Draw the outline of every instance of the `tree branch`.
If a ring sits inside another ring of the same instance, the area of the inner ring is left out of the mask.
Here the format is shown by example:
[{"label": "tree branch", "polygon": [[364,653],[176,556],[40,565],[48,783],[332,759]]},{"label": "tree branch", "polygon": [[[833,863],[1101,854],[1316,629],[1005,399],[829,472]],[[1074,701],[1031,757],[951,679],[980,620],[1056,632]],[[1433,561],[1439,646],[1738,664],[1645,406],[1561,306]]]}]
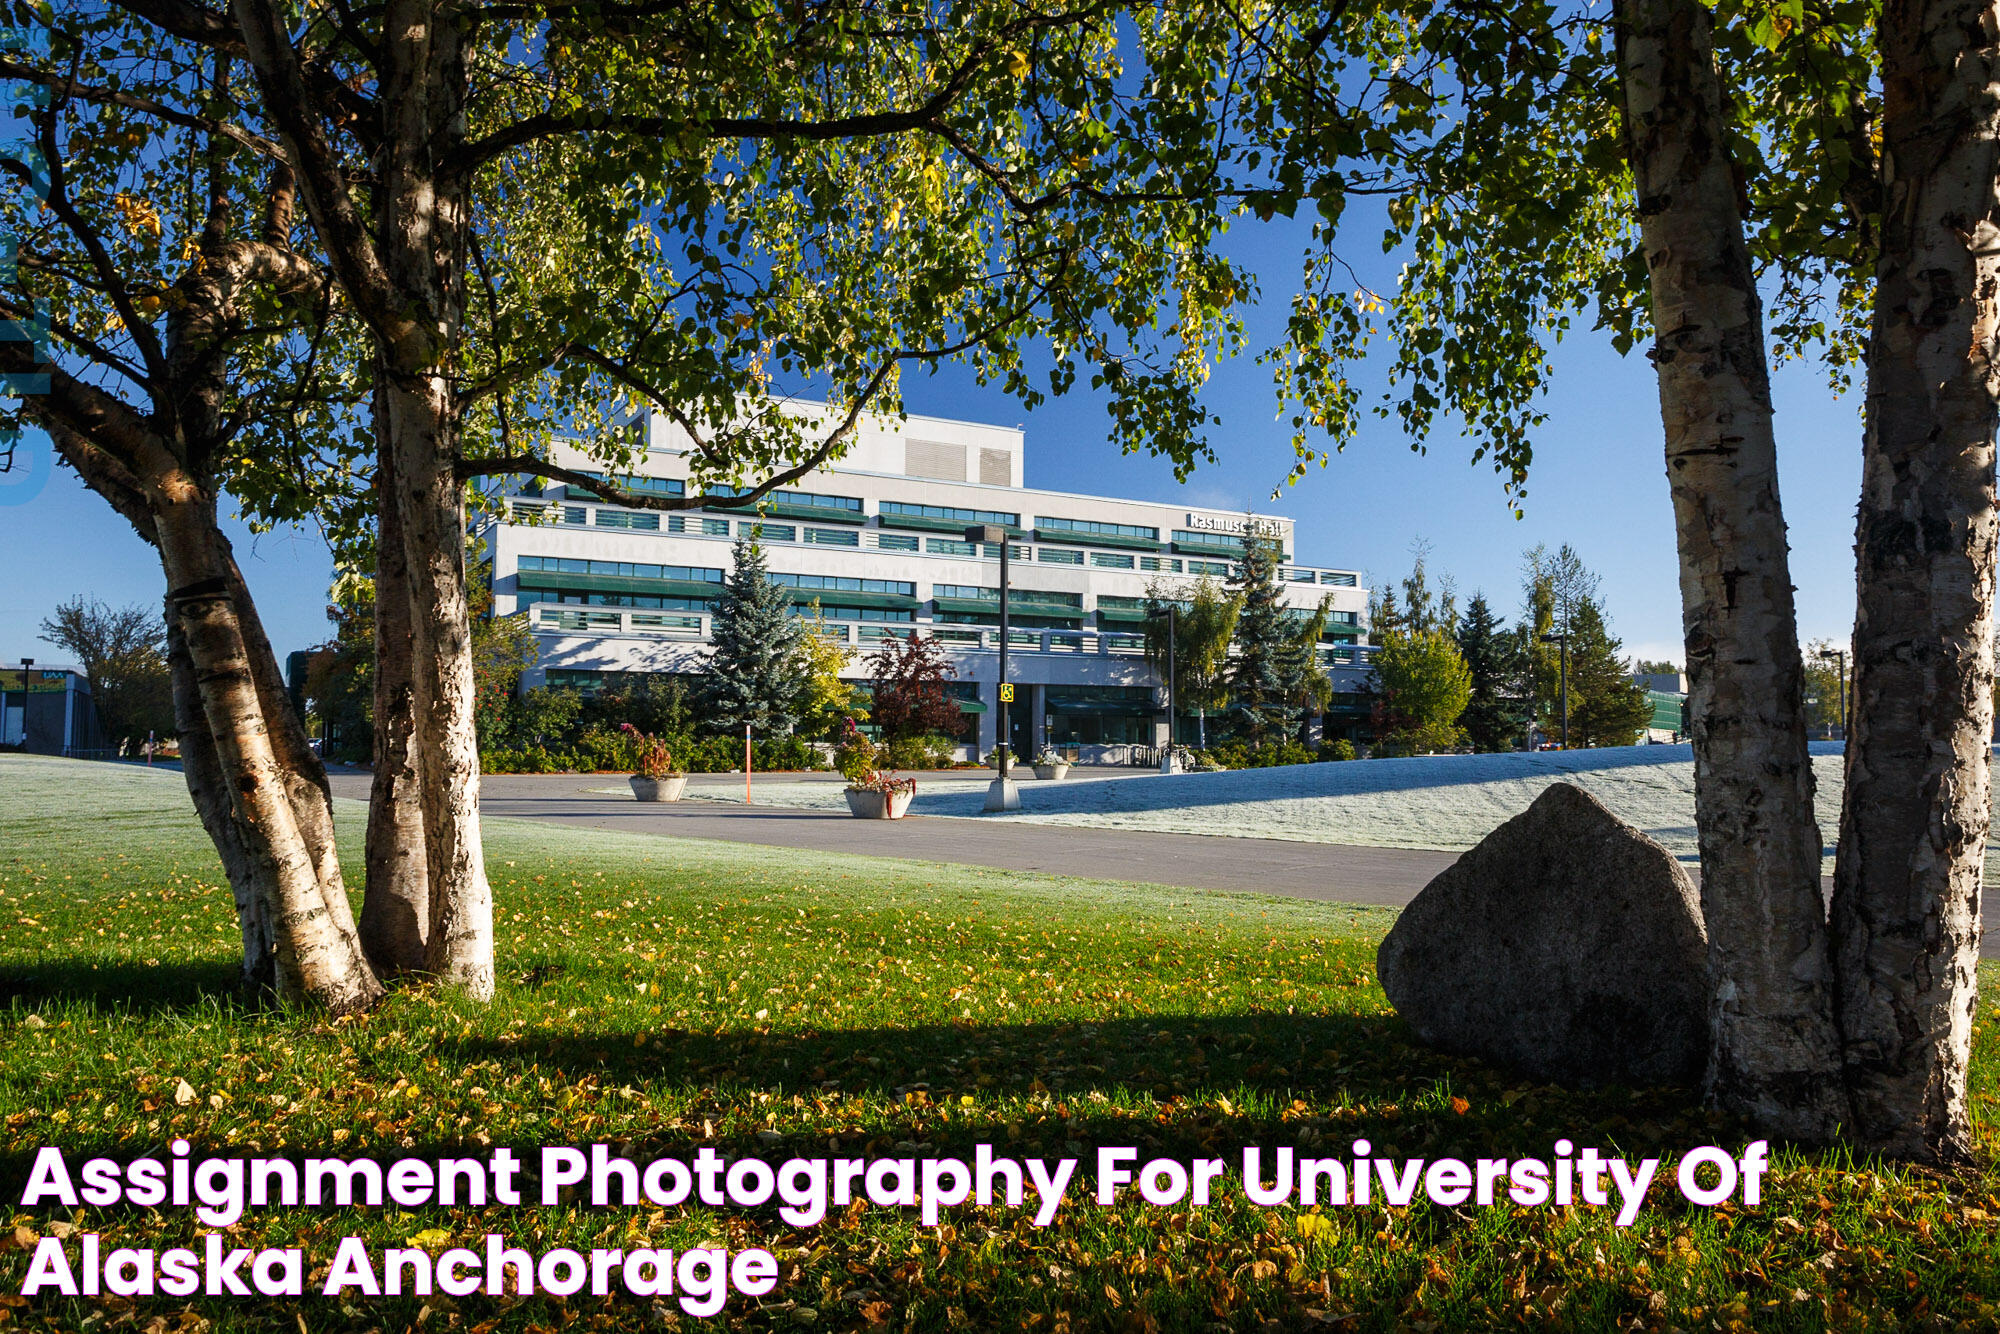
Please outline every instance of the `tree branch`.
[{"label": "tree branch", "polygon": [[220,135],[255,153],[281,160],[284,152],[279,144],[229,121],[205,117],[177,109],[148,96],[84,83],[73,78],[0,57],[0,77],[12,78],[50,89],[55,97],[72,99],[98,105],[115,106],[137,111],[184,128]]},{"label": "tree branch", "polygon": [[[417,326],[401,312],[394,288],[370,240],[370,232],[349,194],[297,56],[280,17],[269,0],[232,0],[245,51],[262,91],[266,111],[278,128],[291,165],[330,261],[351,301],[378,336],[393,347],[408,341]],[[178,4],[180,0],[131,0],[141,6]]]}]

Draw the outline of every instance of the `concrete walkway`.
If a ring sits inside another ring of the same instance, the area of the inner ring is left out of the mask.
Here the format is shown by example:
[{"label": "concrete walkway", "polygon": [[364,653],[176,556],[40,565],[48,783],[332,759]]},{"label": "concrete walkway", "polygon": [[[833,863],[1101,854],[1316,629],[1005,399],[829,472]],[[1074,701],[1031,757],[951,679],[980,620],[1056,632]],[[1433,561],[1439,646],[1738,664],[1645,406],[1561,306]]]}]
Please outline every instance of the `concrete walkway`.
[{"label": "concrete walkway", "polygon": [[[489,775],[482,781],[481,808],[487,814],[629,833],[717,840],[870,856],[894,857],[1059,874],[1400,908],[1461,854],[1455,852],[1351,846],[1283,840],[1212,837],[967,818],[911,816],[899,821],[861,821],[842,813],[708,802],[643,804],[622,795],[591,790],[622,785],[623,775]],[[1988,887],[1983,894],[1983,958],[2000,958],[2000,887]],[[350,771],[331,775],[337,796],[367,800],[369,775]],[[742,789],[740,775],[691,775],[689,783]],[[838,774],[790,774],[782,781],[842,783]],[[978,778],[977,770],[918,777]],[[1144,776],[1135,769],[1105,776]]]}]

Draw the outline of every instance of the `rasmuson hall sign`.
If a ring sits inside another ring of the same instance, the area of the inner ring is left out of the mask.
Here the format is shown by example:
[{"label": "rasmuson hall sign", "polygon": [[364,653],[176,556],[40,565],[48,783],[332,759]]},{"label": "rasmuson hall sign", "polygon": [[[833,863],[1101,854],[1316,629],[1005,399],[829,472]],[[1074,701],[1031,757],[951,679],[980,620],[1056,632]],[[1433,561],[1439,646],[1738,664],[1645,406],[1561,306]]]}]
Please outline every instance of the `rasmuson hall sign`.
[{"label": "rasmuson hall sign", "polygon": [[1191,531],[1204,531],[1237,535],[1249,533],[1260,533],[1279,534],[1282,530],[1280,525],[1274,521],[1252,517],[1226,517],[1191,513],[1186,514],[1186,528]]}]

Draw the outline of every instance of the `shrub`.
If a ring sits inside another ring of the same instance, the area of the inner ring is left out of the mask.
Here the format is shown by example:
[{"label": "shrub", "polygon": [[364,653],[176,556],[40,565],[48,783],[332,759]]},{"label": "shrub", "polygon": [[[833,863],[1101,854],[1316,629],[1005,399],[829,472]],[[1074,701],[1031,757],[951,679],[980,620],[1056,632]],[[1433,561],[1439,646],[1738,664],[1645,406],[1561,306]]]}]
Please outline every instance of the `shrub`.
[{"label": "shrub", "polygon": [[636,747],[635,771],[646,778],[659,780],[674,776],[679,772],[674,767],[672,750],[663,739],[643,732],[626,722],[619,731]]},{"label": "shrub", "polygon": [[946,767],[950,761],[955,744],[949,737],[933,734],[891,738],[883,749],[881,763],[889,769],[934,769]]},{"label": "shrub", "polygon": [[1208,754],[1213,761],[1231,769],[1274,767],[1317,762],[1318,756],[1295,741],[1287,740],[1281,743],[1252,747],[1240,742],[1227,742],[1216,745]]},{"label": "shrub", "polygon": [[1332,762],[1353,760],[1357,758],[1357,752],[1352,742],[1345,738],[1338,738],[1323,743],[1320,749],[1320,759],[1325,762]]}]

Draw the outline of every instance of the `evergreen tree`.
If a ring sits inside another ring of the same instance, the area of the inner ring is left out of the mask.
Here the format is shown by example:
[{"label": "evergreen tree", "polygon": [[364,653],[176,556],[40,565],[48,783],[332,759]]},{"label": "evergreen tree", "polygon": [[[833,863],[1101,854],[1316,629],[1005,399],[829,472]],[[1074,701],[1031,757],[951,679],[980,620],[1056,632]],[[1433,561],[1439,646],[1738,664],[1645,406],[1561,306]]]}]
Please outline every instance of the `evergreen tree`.
[{"label": "evergreen tree", "polygon": [[1653,708],[1645,691],[1631,681],[1622,652],[1622,643],[1610,633],[1597,600],[1587,600],[1577,607],[1570,625],[1571,746],[1620,746],[1633,744],[1650,722]]},{"label": "evergreen tree", "polygon": [[746,724],[766,736],[791,732],[796,720],[796,706],[803,686],[798,624],[792,619],[786,594],[767,574],[763,550],[751,538],[739,535],[734,548],[732,569],[712,617],[712,653],[704,679],[703,700],[710,723],[733,732]]},{"label": "evergreen tree", "polygon": [[1394,754],[1446,750],[1459,744],[1462,733],[1457,724],[1470,696],[1470,673],[1456,645],[1439,630],[1398,633],[1374,655],[1374,680],[1378,697],[1377,724],[1380,746]]},{"label": "evergreen tree", "polygon": [[1469,673],[1470,697],[1458,721],[1476,751],[1493,752],[1512,749],[1521,733],[1525,714],[1524,662],[1521,655],[1519,637],[1505,629],[1482,593],[1473,595],[1454,636]]},{"label": "evergreen tree", "polygon": [[1371,598],[1369,609],[1369,637],[1372,644],[1379,646],[1388,642],[1407,628],[1404,616],[1398,603],[1394,586],[1385,586],[1378,595]]},{"label": "evergreen tree", "polygon": [[1275,542],[1261,533],[1246,529],[1243,555],[1231,574],[1228,587],[1240,606],[1227,681],[1230,729],[1236,739],[1254,748],[1281,744],[1294,733],[1300,712],[1294,702],[1299,689],[1295,623],[1284,604],[1278,576],[1279,553]]}]

